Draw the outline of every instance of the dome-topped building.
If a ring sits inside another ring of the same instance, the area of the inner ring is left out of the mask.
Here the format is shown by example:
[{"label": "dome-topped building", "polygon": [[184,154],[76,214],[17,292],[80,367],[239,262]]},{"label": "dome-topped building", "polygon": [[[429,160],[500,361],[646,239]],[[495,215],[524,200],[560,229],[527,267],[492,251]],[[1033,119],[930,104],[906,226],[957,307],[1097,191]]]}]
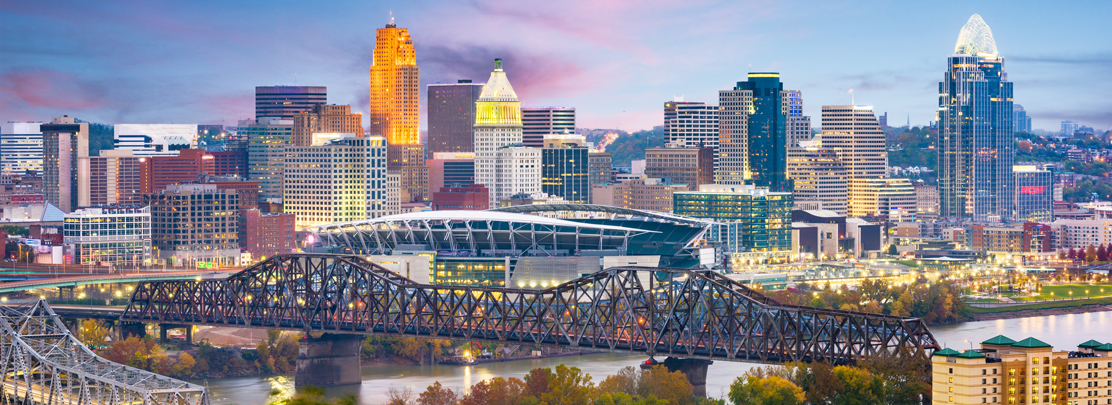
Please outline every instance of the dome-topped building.
[{"label": "dome-topped building", "polygon": [[983,54],[998,54],[997,48],[990,28],[984,20],[977,14],[973,14],[962,28],[955,46],[954,54],[964,54],[977,56]]}]

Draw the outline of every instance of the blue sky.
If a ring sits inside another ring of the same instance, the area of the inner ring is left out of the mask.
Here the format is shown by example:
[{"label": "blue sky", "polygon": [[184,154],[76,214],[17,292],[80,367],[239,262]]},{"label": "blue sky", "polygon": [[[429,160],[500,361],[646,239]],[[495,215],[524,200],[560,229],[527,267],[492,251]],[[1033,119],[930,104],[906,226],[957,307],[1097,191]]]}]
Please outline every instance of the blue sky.
[{"label": "blue sky", "polygon": [[752,71],[779,71],[787,88],[803,90],[805,113],[817,118],[822,105],[849,104],[851,87],[859,104],[873,105],[878,113],[888,112],[890,123],[926,124],[937,109],[937,86],[962,24],[974,13],[979,13],[992,29],[1019,103],[1025,107],[1037,128],[1057,130],[1061,120],[1072,119],[1105,131],[1112,126],[1112,43],[1107,20],[1112,11],[1109,1],[1034,2],[1014,1],[915,2],[868,1],[681,1],[636,0],[502,1],[174,1],[152,0],[104,1],[0,0],[0,120],[45,120],[64,114],[102,123],[234,123],[253,114],[253,88],[257,85],[292,84],[328,86],[330,104],[352,104],[355,111],[366,112],[375,31],[394,17],[414,38],[420,68],[424,109],[424,84],[468,79],[486,80],[495,57],[505,58],[505,68],[524,105],[576,106],[579,127],[639,130],[662,124],[662,104],[676,96],[715,103],[718,90],[728,89]]}]

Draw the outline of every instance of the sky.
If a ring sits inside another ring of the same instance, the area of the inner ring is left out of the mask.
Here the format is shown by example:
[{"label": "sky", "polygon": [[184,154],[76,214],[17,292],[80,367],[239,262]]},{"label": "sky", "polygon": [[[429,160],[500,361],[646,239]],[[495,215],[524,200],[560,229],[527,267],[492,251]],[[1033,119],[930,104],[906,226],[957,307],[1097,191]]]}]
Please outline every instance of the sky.
[{"label": "sky", "polygon": [[1112,1],[1055,2],[995,1],[901,2],[885,1],[677,1],[637,0],[493,1],[480,0],[328,1],[0,0],[0,121],[47,121],[63,114],[99,123],[185,123],[233,125],[253,115],[253,88],[259,85],[327,85],[329,104],[351,104],[354,111],[366,113],[375,33],[393,18],[399,27],[408,28],[415,44],[421,84],[421,128],[425,128],[425,85],[469,79],[484,83],[499,56],[523,106],[568,106],[577,108],[577,127],[640,130],[663,124],[663,103],[677,97],[716,104],[718,90],[730,89],[750,72],[779,72],[786,89],[802,90],[805,112],[817,127],[822,105],[844,105],[852,102],[888,113],[890,125],[925,125],[935,117],[938,84],[961,27],[973,13],[979,13],[991,28],[1014,88],[1015,102],[1024,106],[1037,129],[1059,130],[1061,120],[1074,120],[1101,130],[1112,128],[1112,39],[1106,18],[1112,14]]}]

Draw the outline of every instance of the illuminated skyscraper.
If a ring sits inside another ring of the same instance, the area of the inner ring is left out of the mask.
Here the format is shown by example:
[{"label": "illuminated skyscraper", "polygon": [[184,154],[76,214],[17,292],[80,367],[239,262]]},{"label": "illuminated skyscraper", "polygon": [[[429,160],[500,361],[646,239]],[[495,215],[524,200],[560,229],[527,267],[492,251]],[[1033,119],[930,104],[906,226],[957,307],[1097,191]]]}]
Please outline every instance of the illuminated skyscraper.
[{"label": "illuminated skyscraper", "polygon": [[751,184],[761,187],[766,187],[775,192],[791,190],[791,181],[786,177],[787,149],[789,142],[789,116],[794,99],[800,107],[799,92],[785,91],[778,73],[749,73],[747,81],[737,82],[735,89],[719,91],[719,155],[716,178],[718,184],[732,185]]},{"label": "illuminated skyscraper", "polygon": [[[664,104],[664,134],[666,144],[676,145],[678,147],[691,147],[695,148],[706,147],[711,148],[716,169],[719,158],[719,106],[701,102],[669,101]],[[694,185],[696,190],[698,185]]]},{"label": "illuminated skyscraper", "polygon": [[532,194],[540,191],[542,161],[540,149],[524,147],[522,119],[520,103],[502,68],[502,59],[495,59],[495,67],[476,104],[476,119],[474,127],[475,175],[475,183],[485,185],[489,190],[490,203],[493,207],[499,200],[520,193]]},{"label": "illuminated skyscraper", "polygon": [[979,15],[974,14],[962,28],[953,55],[948,57],[947,71],[939,87],[939,174],[940,216],[952,220],[966,220],[983,221],[993,219],[1011,220],[1015,210],[1015,178],[1012,171],[1015,156],[1013,87],[1004,70],[1004,59],[999,56],[990,28]]},{"label": "illuminated skyscraper", "polygon": [[418,70],[412,41],[406,28],[399,28],[392,22],[384,28],[377,30],[376,47],[373,52],[374,64],[370,69],[370,135],[384,135],[390,145],[411,145],[420,144],[418,128],[419,120]]},{"label": "illuminated skyscraper", "polygon": [[419,201],[428,196],[428,170],[425,164],[425,149],[421,142],[418,127],[419,123],[418,72],[412,40],[406,28],[399,28],[392,22],[385,27],[377,30],[376,45],[374,52],[374,64],[370,70],[370,135],[383,135],[388,141],[388,168],[400,176],[402,202]]},{"label": "illuminated skyscraper", "polygon": [[43,187],[44,200],[54,205],[63,211],[69,213],[78,208],[79,186],[78,176],[79,158],[88,156],[88,137],[89,131],[87,123],[78,123],[72,116],[54,117],[50,124],[41,124],[40,129],[43,135]]}]

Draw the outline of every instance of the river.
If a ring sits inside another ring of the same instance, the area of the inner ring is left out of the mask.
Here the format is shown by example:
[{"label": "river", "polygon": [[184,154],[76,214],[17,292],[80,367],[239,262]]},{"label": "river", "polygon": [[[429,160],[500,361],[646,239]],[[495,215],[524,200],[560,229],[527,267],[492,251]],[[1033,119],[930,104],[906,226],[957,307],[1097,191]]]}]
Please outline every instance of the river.
[{"label": "river", "polygon": [[[592,381],[596,383],[626,366],[635,366],[646,359],[643,355],[616,353],[601,353],[580,356],[527,360],[464,366],[437,365],[433,366],[369,366],[362,369],[363,384],[328,389],[329,395],[357,394],[360,404],[375,405],[385,403],[388,389],[392,387],[409,387],[417,394],[436,381],[450,388],[461,390],[483,380],[498,376],[522,378],[530,369],[541,367],[554,367],[560,364],[578,367],[592,376]],[[1112,337],[1112,312],[1085,313],[963,323],[930,328],[941,345],[961,350],[977,346],[979,342],[1000,334],[1016,340],[1033,337],[1055,346],[1055,350],[1075,349],[1076,345],[1090,339],[1106,341]],[[260,404],[265,402],[269,392],[274,389],[289,392],[293,387],[292,376],[256,377],[207,380],[213,404]],[[708,371],[707,392],[709,396],[723,398],[735,378],[758,364],[737,362],[715,361]]]}]

